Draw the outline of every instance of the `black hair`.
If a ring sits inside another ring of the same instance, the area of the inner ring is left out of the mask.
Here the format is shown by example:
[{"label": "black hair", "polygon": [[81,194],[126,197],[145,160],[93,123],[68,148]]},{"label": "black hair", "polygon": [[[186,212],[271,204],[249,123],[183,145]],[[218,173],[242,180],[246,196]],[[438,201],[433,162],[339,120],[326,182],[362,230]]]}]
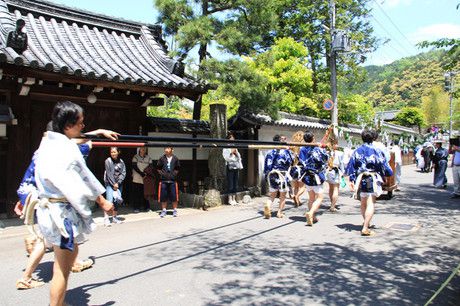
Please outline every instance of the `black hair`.
[{"label": "black hair", "polygon": [[281,136],[277,134],[273,137],[273,141],[276,142],[280,142]]},{"label": "black hair", "polygon": [[312,142],[314,138],[314,134],[310,131],[305,131],[304,136],[303,134],[303,138],[306,143],[310,143]]},{"label": "black hair", "polygon": [[379,131],[374,129],[370,130],[371,134],[372,132],[373,141],[376,141],[378,139],[379,135]]},{"label": "black hair", "polygon": [[229,131],[227,134],[226,139],[230,139],[232,136],[235,140],[235,137],[233,133]]},{"label": "black hair", "polygon": [[376,135],[375,131],[366,129],[364,129],[361,134],[362,140],[365,143],[372,143],[375,139],[375,135]]},{"label": "black hair", "polygon": [[55,106],[53,110],[52,117],[52,123],[53,131],[58,132],[64,134],[64,129],[68,126],[72,126],[76,124],[79,120],[79,116],[83,114],[83,109],[78,105],[69,101],[65,101],[63,102],[58,102]]},{"label": "black hair", "polygon": [[110,147],[109,150],[109,154],[113,148],[114,149],[119,153],[119,156],[121,154],[121,150],[117,147]]}]

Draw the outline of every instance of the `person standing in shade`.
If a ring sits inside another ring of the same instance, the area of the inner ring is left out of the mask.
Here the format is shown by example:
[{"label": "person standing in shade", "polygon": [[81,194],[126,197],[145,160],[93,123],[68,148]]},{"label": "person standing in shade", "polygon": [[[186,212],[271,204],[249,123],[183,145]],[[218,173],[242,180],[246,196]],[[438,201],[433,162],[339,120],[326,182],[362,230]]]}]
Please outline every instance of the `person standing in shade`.
[{"label": "person standing in shade", "polygon": [[151,158],[148,154],[147,147],[140,147],[137,151],[132,160],[132,187],[131,202],[133,203],[134,211],[135,213],[139,212],[140,207],[140,203],[142,203],[142,207],[144,211],[148,211],[150,207],[148,200],[144,197],[144,178],[146,177],[146,173],[144,171],[152,162]]},{"label": "person standing in shade", "polygon": [[158,160],[157,165],[157,171],[160,177],[158,197],[158,201],[161,202],[162,208],[160,215],[161,219],[165,217],[167,213],[167,202],[170,201],[172,202],[173,210],[173,217],[177,217],[177,209],[179,196],[177,180],[180,168],[180,162],[178,158],[173,154],[173,147],[166,147],[164,150],[164,155]]},{"label": "person standing in shade", "polygon": [[[225,159],[226,163],[227,184],[228,194],[229,199],[228,204],[233,205],[237,204],[236,198],[236,194],[238,189],[239,170],[243,168],[241,156],[239,152],[236,148],[224,148],[223,151],[223,158]],[[233,141],[236,139],[233,134],[229,132],[226,139]]]},{"label": "person standing in shade", "polygon": [[445,189],[447,186],[447,180],[446,173],[448,162],[448,154],[449,156],[448,150],[442,147],[442,141],[435,141],[435,145],[436,149],[433,157],[434,179],[433,183],[436,188],[440,188]]},{"label": "person standing in shade", "polygon": [[[117,224],[122,222],[117,216],[117,212],[119,203],[121,199],[122,189],[122,184],[126,176],[126,167],[124,161],[120,157],[120,150],[116,147],[110,147],[110,156],[105,160],[105,164],[104,181],[106,188],[106,199],[114,204],[114,207],[112,215],[112,222]],[[104,226],[111,226],[111,221],[109,217],[108,213],[104,212]]]}]

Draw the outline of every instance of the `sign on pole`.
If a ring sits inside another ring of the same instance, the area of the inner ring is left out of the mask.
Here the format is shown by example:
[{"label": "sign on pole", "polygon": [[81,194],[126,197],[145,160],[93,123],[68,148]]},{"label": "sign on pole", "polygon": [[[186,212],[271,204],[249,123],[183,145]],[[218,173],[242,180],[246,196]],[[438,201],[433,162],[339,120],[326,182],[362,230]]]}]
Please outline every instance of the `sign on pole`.
[{"label": "sign on pole", "polygon": [[323,107],[324,109],[329,111],[333,109],[334,105],[334,102],[330,99],[325,99],[323,103]]}]

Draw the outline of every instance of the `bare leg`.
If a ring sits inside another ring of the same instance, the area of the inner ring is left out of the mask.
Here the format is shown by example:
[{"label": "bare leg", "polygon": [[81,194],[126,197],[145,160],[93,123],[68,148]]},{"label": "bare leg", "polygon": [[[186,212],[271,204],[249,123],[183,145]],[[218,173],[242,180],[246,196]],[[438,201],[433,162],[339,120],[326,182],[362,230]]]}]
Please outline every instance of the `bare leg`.
[{"label": "bare leg", "polygon": [[328,183],[329,185],[329,196],[331,203],[330,211],[336,211],[336,207],[335,209],[338,199],[339,184],[334,184]]},{"label": "bare leg", "polygon": [[280,192],[280,198],[279,209],[277,215],[278,218],[282,218],[284,216],[282,212],[284,210],[286,198],[286,192]]},{"label": "bare leg", "polygon": [[45,246],[43,242],[38,240],[35,244],[33,251],[30,253],[26,268],[23,274],[23,279],[28,281],[31,277],[32,279],[32,274],[35,270],[43,257],[45,253]]},{"label": "bare leg", "polygon": [[305,192],[306,188],[305,184],[301,181],[297,181],[296,184],[297,192],[295,194],[295,198],[298,205],[299,206],[303,205],[302,204],[300,200],[301,195]]},{"label": "bare leg", "polygon": [[369,228],[371,220],[374,214],[375,208],[375,204],[376,198],[375,196],[371,196],[367,201],[367,205],[366,205],[364,221],[363,230]]},{"label": "bare leg", "polygon": [[[173,209],[177,209],[178,205],[178,204],[177,200],[176,202],[172,202]],[[166,208],[166,206],[163,207]]]},{"label": "bare leg", "polygon": [[167,204],[167,202],[161,202],[162,208],[164,210],[166,210]]},{"label": "bare leg", "polygon": [[323,194],[321,193],[316,193],[312,190],[310,191],[309,192],[309,200],[308,205],[309,209],[307,213],[306,212],[307,225],[312,226],[315,219],[315,214],[316,212],[319,208],[323,199]]},{"label": "bare leg", "polygon": [[277,191],[273,192],[270,192],[270,198],[264,206],[264,218],[269,219],[271,216],[271,206],[273,203],[276,197],[277,193]]},{"label": "bare leg", "polygon": [[60,306],[64,305],[64,301],[67,287],[68,279],[71,267],[75,260],[78,254],[78,246],[79,245],[75,244],[74,251],[64,250],[57,246],[54,246],[55,259],[53,269],[53,277],[51,282],[50,297],[50,306]]}]

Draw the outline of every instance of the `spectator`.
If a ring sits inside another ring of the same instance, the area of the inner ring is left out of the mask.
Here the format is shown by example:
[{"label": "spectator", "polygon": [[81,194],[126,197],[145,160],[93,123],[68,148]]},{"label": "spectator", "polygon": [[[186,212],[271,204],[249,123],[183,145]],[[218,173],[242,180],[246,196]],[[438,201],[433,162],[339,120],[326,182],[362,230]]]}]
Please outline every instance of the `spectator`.
[{"label": "spectator", "polygon": [[[112,223],[121,223],[122,221],[117,217],[117,213],[118,207],[122,202],[122,184],[126,176],[126,167],[124,162],[119,156],[121,151],[116,147],[110,147],[110,156],[105,160],[105,164],[104,181],[106,188],[106,199],[114,204],[114,207],[112,215]],[[107,212],[104,212],[104,226],[111,226],[111,221]]]},{"label": "spectator", "polygon": [[453,155],[452,164],[452,170],[454,186],[454,191],[451,197],[452,198],[460,198],[460,147],[457,145],[452,145],[451,151]]},{"label": "spectator", "polygon": [[132,179],[131,202],[133,203],[134,211],[135,213],[139,212],[141,202],[144,211],[148,211],[150,207],[148,200],[144,197],[144,179],[147,175],[145,169],[152,163],[152,159],[148,154],[147,147],[140,147],[137,151],[132,160]]},{"label": "spectator", "polygon": [[433,157],[434,179],[433,183],[436,188],[440,188],[445,189],[447,186],[447,178],[445,173],[447,169],[448,151],[442,147],[442,141],[435,141],[436,150]]},{"label": "spectator", "polygon": [[[241,156],[239,152],[236,148],[224,148],[223,151],[223,157],[226,162],[227,184],[227,189],[229,200],[228,204],[233,205],[237,205],[236,195],[238,188],[239,169],[243,169],[242,160]],[[228,133],[227,139],[233,141],[236,139],[232,133]]]},{"label": "spectator", "polygon": [[159,188],[158,201],[161,202],[162,208],[160,215],[161,219],[165,217],[167,213],[167,202],[170,201],[172,202],[173,210],[173,217],[177,217],[178,195],[178,188],[177,179],[180,167],[180,163],[178,158],[173,154],[173,147],[166,147],[164,150],[164,155],[158,160],[157,165],[157,170],[160,176]]}]

